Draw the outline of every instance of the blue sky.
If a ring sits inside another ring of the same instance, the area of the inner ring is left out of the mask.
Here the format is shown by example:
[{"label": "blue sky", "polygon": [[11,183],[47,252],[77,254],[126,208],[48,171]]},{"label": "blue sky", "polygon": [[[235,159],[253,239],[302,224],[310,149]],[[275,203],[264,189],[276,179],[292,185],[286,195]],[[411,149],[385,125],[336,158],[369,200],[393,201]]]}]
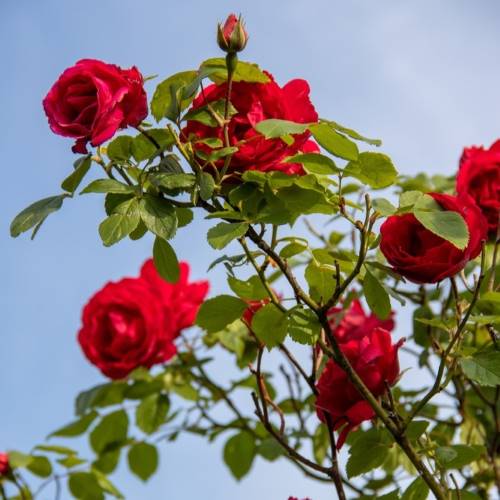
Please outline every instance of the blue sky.
[{"label": "blue sky", "polygon": [[[50,134],[41,106],[42,98],[61,71],[82,57],[95,57],[127,67],[136,64],[145,75],[158,73],[162,78],[181,70],[195,68],[203,59],[219,54],[214,38],[215,23],[231,11],[244,13],[251,38],[244,57],[271,71],[281,84],[294,77],[306,78],[312,86],[312,99],[322,117],[328,117],[384,140],[383,150],[391,156],[400,172],[410,174],[420,171],[453,174],[463,145],[492,143],[500,134],[500,69],[498,62],[500,5],[495,1],[471,2],[467,0],[417,1],[381,0],[377,2],[321,0],[244,1],[88,0],[84,2],[57,0],[0,0],[0,48],[3,75],[0,80],[2,180],[0,203],[0,275],[4,284],[0,307],[0,449],[27,449],[54,428],[72,418],[72,404],[75,393],[103,380],[82,356],[75,340],[81,306],[105,281],[136,273],[142,261],[149,255],[151,241],[125,242],[106,250],[100,242],[96,228],[103,215],[99,197],[90,196],[68,201],[63,211],[50,218],[33,243],[25,236],[12,241],[7,233],[11,218],[30,202],[58,192],[59,181],[71,171],[71,141]],[[284,462],[271,465],[258,460],[250,476],[237,485],[220,461],[220,448],[193,437],[165,446],[160,473],[146,486],[125,474],[120,474],[117,481],[130,498],[215,499],[239,499],[286,500],[290,494],[321,500],[335,497],[331,488],[311,483]],[[175,238],[174,245],[179,255],[191,263],[194,277],[203,277],[214,253],[202,244],[206,223],[201,220]],[[213,291],[221,290],[224,273],[212,272]]]}]

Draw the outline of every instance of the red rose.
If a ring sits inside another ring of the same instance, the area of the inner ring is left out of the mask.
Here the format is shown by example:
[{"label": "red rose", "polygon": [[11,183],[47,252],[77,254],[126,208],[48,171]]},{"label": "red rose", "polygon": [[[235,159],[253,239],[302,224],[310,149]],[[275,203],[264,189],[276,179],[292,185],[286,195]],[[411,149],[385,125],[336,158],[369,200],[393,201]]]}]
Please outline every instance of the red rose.
[{"label": "red rose", "polygon": [[[318,116],[309,98],[309,84],[304,80],[297,79],[289,82],[282,88],[276,83],[271,75],[266,73],[271,80],[267,83],[234,82],[230,101],[238,112],[231,117],[228,128],[230,144],[240,149],[231,157],[229,171],[241,173],[247,170],[256,170],[264,172],[277,170],[290,174],[304,174],[301,164],[285,163],[285,159],[300,152],[318,152],[319,149],[315,143],[309,140],[310,132],[293,135],[294,142],[290,145],[279,139],[267,139],[255,130],[255,125],[261,121],[273,118],[288,120],[300,123],[318,122]],[[222,127],[211,127],[196,121],[188,121],[182,132],[184,140],[197,140],[209,138],[218,138],[224,142]],[[208,104],[225,99],[227,90],[227,83],[219,85],[211,85],[193,101],[192,111]],[[213,150],[204,143],[197,143],[194,147],[199,150],[208,153]],[[225,161],[219,160],[216,166],[221,167]]]},{"label": "red rose", "polygon": [[97,60],[85,59],[77,62],[75,66],[66,69],[49,91],[43,102],[44,109],[47,116],[51,130],[58,135],[75,138],[76,142],[72,149],[75,153],[87,154],[86,144],[90,141],[92,146],[98,146],[112,137],[118,129],[130,126],[138,126],[148,113],[147,98],[143,86],[143,77],[136,67],[124,70],[117,66]]},{"label": "red rose", "polygon": [[229,53],[241,52],[245,47],[248,41],[248,35],[244,27],[243,21],[234,14],[230,14],[223,25],[219,24],[218,29],[217,39],[220,49]]},{"label": "red rose", "polygon": [[456,183],[456,187],[458,195],[470,195],[479,207],[486,218],[488,222],[488,227],[490,234],[496,236],[500,222],[500,139],[487,150],[482,147],[472,147],[464,149],[460,162],[459,170]]},{"label": "red rose", "polygon": [[[330,415],[334,430],[342,428],[337,443],[338,449],[342,446],[349,432],[355,428],[364,421],[372,419],[375,415],[372,409],[348,378],[345,372],[333,360],[329,360],[326,365],[317,383],[318,395],[316,399],[316,408],[317,414],[321,421],[326,422],[325,412]],[[339,346],[365,384],[375,396],[380,396],[386,391],[386,384],[393,385],[399,376],[398,350],[404,340],[401,340],[393,346],[389,332],[381,328],[376,328],[361,338],[348,338]]]},{"label": "red rose", "polygon": [[389,331],[394,330],[394,321],[392,318],[393,312],[388,320],[381,320],[373,314],[367,316],[359,300],[355,298],[352,302],[349,309],[345,310],[339,307],[333,307],[328,312],[329,323],[332,330],[339,342],[343,342],[347,340],[359,339],[368,334],[375,328],[379,327]]},{"label": "red rose", "polygon": [[9,458],[8,454],[6,453],[0,453],[0,477],[5,475],[10,471]]},{"label": "red rose", "polygon": [[436,235],[422,226],[413,214],[394,215],[389,217],[382,225],[380,230],[381,234],[380,248],[387,260],[399,274],[416,283],[436,283],[461,271],[470,260],[478,256],[481,250],[482,242],[486,237],[487,225],[486,221],[478,207],[467,197],[455,197],[450,195],[434,193],[429,193],[440,206],[445,210],[458,212],[464,219],[469,229],[469,242],[465,250],[460,250],[451,243]]},{"label": "red rose", "polygon": [[151,260],[144,264],[139,278],[126,278],[114,283],[109,283],[92,297],[83,310],[82,325],[78,335],[79,342],[87,358],[107,376],[114,379],[123,378],[136,368],[142,366],[147,368],[170,359],[176,352],[174,341],[179,335],[182,329],[191,326],[199,308],[208,290],[208,283],[204,281],[200,282],[188,283],[189,266],[185,263],[181,263],[181,276],[176,284],[167,283],[157,273]]}]

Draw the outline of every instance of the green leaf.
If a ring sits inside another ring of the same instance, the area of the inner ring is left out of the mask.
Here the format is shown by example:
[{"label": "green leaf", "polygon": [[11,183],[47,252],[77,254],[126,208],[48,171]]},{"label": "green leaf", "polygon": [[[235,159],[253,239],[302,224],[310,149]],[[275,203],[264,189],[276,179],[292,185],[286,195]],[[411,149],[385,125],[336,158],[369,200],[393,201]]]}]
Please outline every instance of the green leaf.
[{"label": "green leaf", "polygon": [[9,465],[14,468],[21,468],[26,467],[32,462],[33,458],[32,456],[18,451],[13,450],[9,450],[8,454],[9,460]]},{"label": "green leaf", "polygon": [[93,473],[94,473],[101,488],[106,492],[112,495],[116,498],[120,499],[124,499],[123,495],[107,477],[106,475],[102,473],[98,470],[94,470]]},{"label": "green leaf", "polygon": [[71,437],[78,436],[84,433],[90,426],[98,415],[96,411],[91,411],[91,412],[83,416],[79,419],[66,425],[51,433],[50,437],[56,436],[63,437]]},{"label": "green leaf", "polygon": [[162,278],[171,283],[175,283],[179,280],[180,272],[179,263],[175,252],[171,245],[164,239],[157,237],[156,236],[153,248],[153,258],[156,269]]},{"label": "green leaf", "polygon": [[303,134],[308,128],[308,124],[297,123],[292,121],[277,119],[267,119],[261,121],[255,125],[254,129],[268,139],[278,138],[290,134]]},{"label": "green leaf", "polygon": [[241,318],[242,314],[249,305],[239,298],[227,295],[220,295],[207,300],[201,305],[196,318],[196,324],[210,333],[218,332],[237,319]]},{"label": "green leaf", "polygon": [[427,485],[424,480],[420,476],[414,480],[402,495],[401,500],[427,500],[429,493],[429,489]]},{"label": "green leaf", "polygon": [[[184,90],[196,81],[198,75],[198,71],[185,71],[176,74],[166,79],[158,85],[154,93],[151,103],[151,111],[156,121],[160,121],[162,118],[166,117],[175,122],[180,112],[188,106],[194,97],[195,89],[191,92],[186,92],[191,95],[184,95]],[[180,100],[179,98],[178,91],[180,91]]]},{"label": "green leaf", "polygon": [[324,155],[317,153],[308,153],[304,154],[298,154],[285,160],[290,163],[300,163],[306,171],[311,174],[324,175],[332,175],[336,174],[340,171],[332,159]]},{"label": "green leaf", "polygon": [[98,179],[93,181],[82,190],[79,194],[96,193],[113,193],[117,194],[126,193],[133,193],[134,189],[133,187],[118,181],[114,179]]},{"label": "green leaf", "polygon": [[397,208],[390,202],[384,198],[374,198],[372,202],[374,209],[381,215],[385,217],[392,215],[397,211]]},{"label": "green leaf", "polygon": [[141,430],[147,434],[153,434],[165,421],[169,406],[169,402],[167,398],[160,394],[152,394],[152,395],[145,397],[137,407],[136,410],[136,424]]},{"label": "green leaf", "polygon": [[367,302],[370,308],[376,315],[379,319],[387,319],[391,312],[391,305],[388,293],[379,281],[370,271],[366,270],[363,282],[363,291]]},{"label": "green leaf", "polygon": [[235,239],[243,236],[247,232],[249,225],[246,223],[231,223],[221,222],[208,231],[207,236],[208,242],[212,248],[220,250],[226,246]]},{"label": "green leaf", "polygon": [[186,226],[190,224],[193,219],[193,212],[191,209],[182,207],[178,207],[177,209],[176,207],[176,211],[178,222],[178,228],[181,228]]},{"label": "green leaf", "polygon": [[338,131],[356,140],[364,142],[371,145],[378,146],[382,146],[382,141],[378,139],[371,139],[364,136],[354,130],[341,125],[333,121],[329,120],[328,124]]},{"label": "green leaf", "polygon": [[114,210],[121,213],[114,213],[105,219],[99,226],[99,233],[104,245],[106,246],[110,246],[116,243],[134,231],[140,222],[139,207],[138,201],[135,199],[124,202]]},{"label": "green leaf", "polygon": [[170,203],[165,200],[147,194],[141,201],[139,207],[141,218],[149,231],[166,240],[170,239],[175,235],[177,228],[177,218],[175,209]]},{"label": "green leaf", "polygon": [[289,316],[288,334],[296,342],[307,345],[315,345],[319,337],[321,326],[317,317],[312,310],[298,306],[292,310]]},{"label": "green leaf", "polygon": [[398,173],[389,157],[380,153],[364,152],[359,155],[358,160],[349,163],[344,170],[345,174],[352,176],[364,183],[375,189],[381,189],[389,186],[393,184],[397,177]]},{"label": "green leaf", "polygon": [[279,457],[283,455],[283,449],[279,443],[273,438],[267,438],[262,440],[258,446],[256,452],[264,458],[269,461],[276,461]]},{"label": "green leaf", "polygon": [[356,144],[337,132],[330,126],[326,123],[322,123],[310,126],[310,130],[316,140],[322,147],[335,156],[348,160],[356,161],[358,158],[358,149]]},{"label": "green leaf", "polygon": [[349,457],[346,466],[346,471],[349,478],[355,477],[359,475],[370,471],[383,465],[389,455],[389,450],[387,434],[377,429],[373,428],[359,436],[352,445],[349,451]]},{"label": "green leaf", "polygon": [[128,418],[127,413],[123,410],[118,410],[103,417],[99,424],[94,428],[89,437],[89,439],[92,449],[99,454],[106,450],[109,445],[121,444],[125,442],[127,438],[128,428]]},{"label": "green leaf", "polygon": [[269,294],[258,276],[251,276],[247,281],[240,280],[232,276],[228,277],[228,283],[231,289],[235,294],[244,299],[249,300],[261,300],[269,298]]},{"label": "green leaf", "polygon": [[323,265],[318,263],[313,260],[305,269],[305,278],[309,286],[309,292],[315,300],[325,302],[332,296],[335,289],[335,271],[331,269],[328,265]]},{"label": "green leaf", "polygon": [[484,451],[484,447],[478,445],[470,446],[459,444],[455,445],[439,447],[436,450],[436,458],[443,468],[448,469],[459,469],[472,462],[478,460],[481,455]]},{"label": "green leaf", "polygon": [[213,178],[210,174],[206,172],[202,172],[199,177],[200,196],[204,201],[210,200],[213,194],[215,187],[215,182]]},{"label": "green leaf", "polygon": [[425,210],[417,209],[417,204],[413,212],[417,220],[427,229],[438,236],[448,241],[461,250],[467,247],[469,240],[469,230],[462,216],[458,213],[453,211],[433,210]]},{"label": "green leaf", "polygon": [[406,436],[411,440],[417,440],[426,430],[429,425],[429,421],[419,420],[415,420],[410,422],[406,430]]},{"label": "green leaf", "polygon": [[34,203],[23,210],[15,217],[10,226],[10,235],[15,238],[24,232],[36,226],[35,231],[44,221],[50,214],[60,209],[67,195],[63,194],[42,199]]},{"label": "green leaf", "polygon": [[292,241],[292,242],[283,247],[278,254],[284,259],[288,259],[294,256],[303,252],[308,248],[308,244],[306,242],[298,241]]},{"label": "green leaf", "polygon": [[70,455],[78,453],[74,450],[68,447],[55,445],[38,445],[34,447],[36,450],[55,453],[55,454],[66,455]]},{"label": "green leaf", "polygon": [[[132,155],[137,162],[150,159],[156,156],[162,151],[171,147],[174,143],[174,138],[168,129],[164,128],[158,128],[154,129],[148,129],[146,133],[141,133],[134,137],[131,146]],[[174,161],[175,155],[169,155],[161,160],[160,165],[163,166],[167,163],[170,164]],[[151,139],[152,139],[156,142],[154,143]]]},{"label": "green leaf", "polygon": [[68,483],[68,487],[73,496],[77,499],[86,500],[104,500],[104,493],[95,475],[90,472],[74,472],[69,475]]},{"label": "green leaf", "polygon": [[91,155],[86,156],[78,159],[74,164],[75,169],[61,184],[61,188],[66,191],[72,194],[74,193],[89,170],[91,166]]},{"label": "green leaf", "polygon": [[253,317],[251,327],[256,336],[270,349],[283,342],[286,336],[288,325],[288,318],[286,314],[281,311],[278,307],[271,303],[269,303],[258,310]]},{"label": "green leaf", "polygon": [[317,427],[314,433],[312,441],[314,457],[317,462],[321,464],[323,463],[325,459],[330,448],[330,442],[327,425],[320,423]]},{"label": "green leaf", "polygon": [[247,432],[244,431],[231,437],[225,444],[223,454],[224,461],[229,468],[234,477],[239,480],[245,476],[249,471],[252,465],[256,451],[254,438]]},{"label": "green leaf", "polygon": [[191,188],[195,183],[195,177],[193,174],[179,173],[158,173],[150,176],[151,182],[158,187],[163,188],[169,190],[181,189],[186,190]]},{"label": "green leaf", "polygon": [[104,407],[119,404],[124,400],[124,392],[127,387],[127,383],[116,381],[103,384],[100,384],[88,390],[81,392],[77,397],[75,403],[75,413],[79,416],[84,415],[87,411],[96,407]]},{"label": "green leaf", "polygon": [[50,476],[52,473],[52,466],[49,460],[44,456],[32,456],[32,460],[30,462],[27,466],[27,469],[34,474],[39,477],[45,478]]},{"label": "green leaf", "polygon": [[112,447],[108,450],[106,450],[100,454],[96,460],[92,464],[93,468],[105,474],[109,474],[113,473],[116,469],[120,460],[121,448],[119,447],[116,448]]},{"label": "green leaf", "polygon": [[[233,81],[237,82],[241,81],[257,83],[269,83],[269,77],[255,64],[239,61],[233,74]],[[223,83],[227,81],[227,68],[225,58],[213,58],[204,61],[200,67],[200,71],[206,74],[213,81],[218,84]]]},{"label": "green leaf", "polygon": [[468,357],[460,358],[460,364],[466,376],[479,384],[483,386],[490,386],[494,387],[500,385],[500,352],[496,351],[492,351],[488,352],[480,352]]},{"label": "green leaf", "polygon": [[106,149],[107,156],[112,160],[121,161],[125,161],[129,159],[131,155],[132,141],[133,141],[132,137],[128,136],[118,136],[113,140],[109,143]]},{"label": "green leaf", "polygon": [[57,462],[63,466],[64,467],[69,469],[87,462],[86,461],[86,460],[80,458],[75,455],[68,455],[68,456],[57,460]]},{"label": "green leaf", "polygon": [[129,450],[128,455],[128,462],[130,470],[143,481],[147,481],[155,472],[157,470],[159,461],[158,452],[155,446],[144,442],[134,444]]}]

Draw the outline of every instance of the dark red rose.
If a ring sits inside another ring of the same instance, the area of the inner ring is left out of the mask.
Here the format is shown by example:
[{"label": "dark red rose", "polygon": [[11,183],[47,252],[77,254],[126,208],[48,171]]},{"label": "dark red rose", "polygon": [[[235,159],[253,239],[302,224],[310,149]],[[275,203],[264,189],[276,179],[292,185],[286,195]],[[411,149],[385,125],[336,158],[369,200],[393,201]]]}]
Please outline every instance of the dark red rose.
[{"label": "dark red rose", "polygon": [[241,17],[239,18],[234,14],[230,14],[223,25],[219,24],[218,29],[217,40],[220,48],[224,51],[233,53],[242,51],[245,47],[248,41],[248,35],[246,31]]},{"label": "dark red rose", "polygon": [[114,283],[109,283],[92,297],[83,310],[82,325],[78,335],[79,342],[87,358],[107,376],[113,379],[123,378],[136,368],[141,366],[147,368],[170,359],[176,352],[174,341],[183,329],[192,325],[198,310],[208,290],[208,283],[204,281],[188,283],[189,266],[185,263],[181,263],[181,275],[179,281],[174,284],[167,283],[158,274],[151,260],[144,264],[139,278],[126,278]]},{"label": "dark red rose", "polygon": [[138,125],[148,114],[147,98],[143,86],[143,77],[136,67],[125,69],[97,60],[85,59],[77,62],[75,66],[66,69],[49,91],[43,102],[44,109],[47,116],[51,130],[58,135],[75,138],[76,142],[72,149],[76,153],[87,153],[86,143],[90,142],[92,146],[98,146],[112,137],[118,129]]},{"label": "dark red rose", "polygon": [[434,193],[429,193],[444,210],[457,212],[462,215],[468,227],[469,233],[469,242],[465,250],[460,250],[451,243],[436,235],[422,226],[413,214],[394,215],[387,218],[380,228],[381,236],[380,249],[388,261],[398,273],[416,283],[436,283],[461,271],[470,260],[478,256],[481,250],[482,242],[486,237],[487,223],[476,204],[468,197],[455,197],[450,195]]},{"label": "dark red rose", "polygon": [[332,330],[339,342],[343,342],[347,340],[358,339],[369,334],[375,328],[379,327],[389,331],[393,330],[395,325],[392,317],[394,313],[391,313],[391,317],[386,320],[381,320],[373,314],[367,315],[363,309],[361,302],[355,298],[347,310],[337,307],[331,308],[328,312],[328,319]]},{"label": "dark red rose", "polygon": [[0,477],[6,475],[10,471],[9,458],[8,454],[6,453],[0,453]]},{"label": "dark red rose", "polygon": [[[255,130],[255,125],[261,121],[273,118],[288,120],[300,123],[318,122],[318,116],[309,98],[309,84],[304,80],[297,79],[289,82],[282,88],[276,83],[271,75],[267,73],[270,81],[266,83],[235,82],[232,87],[231,102],[238,112],[231,117],[228,128],[230,144],[239,148],[230,161],[229,172],[240,173],[250,170],[256,170],[264,172],[277,170],[289,174],[304,174],[301,164],[285,163],[285,159],[300,152],[318,152],[319,148],[314,142],[309,140],[310,132],[293,135],[294,142],[290,145],[279,139],[267,139]],[[182,132],[183,139],[195,141],[208,138],[218,138],[223,141],[223,129],[219,127],[211,127],[196,121],[188,121]],[[227,83],[219,85],[211,85],[196,97],[192,105],[192,110],[204,107],[208,104],[225,99],[227,90]],[[200,142],[194,145],[199,150],[209,154],[213,149]],[[216,164],[220,169],[224,162],[220,159]]]},{"label": "dark red rose", "polygon": [[462,155],[456,183],[456,188],[458,195],[470,195],[481,210],[488,222],[488,228],[491,235],[496,236],[500,222],[500,140],[497,140],[490,148],[486,150],[482,147],[475,147],[465,148]]},{"label": "dark red rose", "polygon": [[[354,429],[364,421],[372,419],[375,415],[372,409],[349,380],[346,374],[333,360],[329,360],[326,365],[317,383],[318,395],[316,399],[316,412],[321,421],[326,422],[325,412],[330,415],[331,421],[335,430],[342,428],[337,443],[338,449],[342,446],[349,432]],[[403,340],[394,345],[391,341],[391,334],[382,328],[376,328],[361,338],[347,338],[340,345],[341,349],[365,384],[375,396],[381,396],[386,390],[386,384],[393,385],[399,376],[398,350]]]}]

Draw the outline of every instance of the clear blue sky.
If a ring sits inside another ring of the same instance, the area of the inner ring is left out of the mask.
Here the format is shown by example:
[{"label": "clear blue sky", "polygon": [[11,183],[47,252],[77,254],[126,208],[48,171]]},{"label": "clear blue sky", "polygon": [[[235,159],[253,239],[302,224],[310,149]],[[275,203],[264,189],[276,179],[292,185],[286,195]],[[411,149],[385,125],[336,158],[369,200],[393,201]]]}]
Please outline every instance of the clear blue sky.
[{"label": "clear blue sky", "polygon": [[[103,216],[99,198],[90,196],[68,201],[64,210],[50,218],[33,243],[24,236],[12,241],[7,233],[11,218],[30,202],[58,192],[59,181],[72,169],[71,141],[50,134],[41,106],[42,98],[61,71],[83,57],[99,58],[126,67],[136,64],[145,75],[159,73],[162,78],[181,70],[195,68],[202,59],[219,54],[214,39],[215,23],[231,11],[244,13],[251,38],[244,58],[258,62],[283,83],[296,76],[310,80],[313,100],[320,114],[384,140],[384,151],[392,156],[400,172],[411,174],[419,170],[452,174],[464,144],[488,144],[500,136],[500,69],[498,62],[500,7],[497,1],[443,0],[381,0],[377,2],[322,0],[251,1],[161,0],[0,0],[0,47],[2,76],[0,82],[2,190],[0,198],[0,275],[3,284],[0,305],[0,449],[27,449],[49,431],[71,419],[74,393],[101,381],[99,373],[84,360],[75,340],[81,306],[105,281],[134,273],[149,254],[151,241],[125,242],[107,250],[101,245],[95,228]],[[130,499],[150,499],[285,500],[291,494],[322,500],[334,497],[332,489],[309,482],[286,463],[270,464],[258,461],[249,477],[237,485],[220,460],[220,447],[189,437],[164,447],[161,472],[146,486],[120,472],[117,481]],[[174,243],[179,255],[192,263],[194,276],[202,278],[213,255],[203,243],[204,221],[179,234]],[[222,271],[211,274],[214,291],[222,288]]]}]

